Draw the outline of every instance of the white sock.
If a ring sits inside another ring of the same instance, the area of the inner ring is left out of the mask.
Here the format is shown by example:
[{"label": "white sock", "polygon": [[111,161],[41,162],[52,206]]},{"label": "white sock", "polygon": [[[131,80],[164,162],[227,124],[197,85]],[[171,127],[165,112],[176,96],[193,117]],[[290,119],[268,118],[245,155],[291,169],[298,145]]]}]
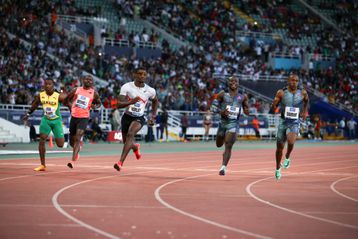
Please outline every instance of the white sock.
[{"label": "white sock", "polygon": [[224,165],[222,165],[220,169],[220,172],[222,170],[226,171],[226,166]]}]

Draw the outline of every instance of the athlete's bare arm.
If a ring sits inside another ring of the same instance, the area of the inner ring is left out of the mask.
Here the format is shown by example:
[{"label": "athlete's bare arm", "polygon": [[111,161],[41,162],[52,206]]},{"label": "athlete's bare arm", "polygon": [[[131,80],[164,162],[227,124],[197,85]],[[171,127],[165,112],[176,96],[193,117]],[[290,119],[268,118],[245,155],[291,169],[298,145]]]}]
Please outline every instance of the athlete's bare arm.
[{"label": "athlete's bare arm", "polygon": [[280,90],[278,90],[276,94],[275,98],[271,106],[270,112],[273,113],[275,113],[276,109],[278,105],[281,101],[283,97],[284,93],[282,89]]},{"label": "athlete's bare arm", "polygon": [[128,100],[128,97],[124,95],[119,95],[118,99],[117,108],[124,108],[130,105],[134,104],[139,101],[142,99],[138,96],[132,99]]},{"label": "athlete's bare arm", "polygon": [[249,115],[249,111],[248,98],[246,94],[244,97],[244,99],[242,103],[243,110],[246,115]]},{"label": "athlete's bare arm", "polygon": [[36,110],[41,103],[39,94],[35,96],[30,108],[26,113],[23,118],[24,121],[28,120],[29,116]]},{"label": "athlete's bare arm", "polygon": [[303,121],[305,121],[307,116],[308,108],[309,99],[308,94],[306,90],[303,90],[302,93],[304,98],[303,99],[303,111],[301,113],[301,117]]},{"label": "athlete's bare arm", "polygon": [[148,122],[149,125],[154,125],[155,120],[157,112],[158,103],[158,99],[156,95],[152,100],[152,116],[150,120]]},{"label": "athlete's bare arm", "polygon": [[63,92],[61,92],[59,96],[59,102],[65,104],[65,99],[66,101],[67,94]]},{"label": "athlete's bare arm", "polygon": [[[220,104],[224,101],[224,97],[225,91],[221,91],[221,93],[220,91],[217,97],[217,99],[220,105],[222,105]],[[226,108],[223,110],[222,111],[220,107],[220,114],[223,118],[227,118],[229,114],[229,112]]]},{"label": "athlete's bare arm", "polygon": [[97,91],[95,91],[94,94],[94,98],[92,102],[92,106],[91,104],[92,109],[97,109],[101,106],[101,102],[100,97]]},{"label": "athlete's bare arm", "polygon": [[70,93],[68,94],[64,100],[64,105],[68,106],[71,110],[72,105],[72,101],[75,95],[77,88],[73,88],[75,89],[72,89]]}]

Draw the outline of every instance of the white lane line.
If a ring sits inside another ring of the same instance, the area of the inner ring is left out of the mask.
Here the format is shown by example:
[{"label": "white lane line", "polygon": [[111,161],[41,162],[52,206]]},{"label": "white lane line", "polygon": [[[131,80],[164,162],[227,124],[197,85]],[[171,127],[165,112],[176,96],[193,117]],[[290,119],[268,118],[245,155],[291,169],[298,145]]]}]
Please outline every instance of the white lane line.
[{"label": "white lane line", "polygon": [[204,175],[200,175],[187,177],[180,179],[170,181],[164,184],[163,184],[156,189],[154,193],[155,197],[160,203],[166,207],[175,211],[176,212],[202,222],[218,227],[228,230],[244,234],[244,235],[251,236],[256,238],[265,239],[272,238],[270,237],[258,234],[241,229],[229,226],[206,219],[184,211],[173,206],[168,203],[161,198],[160,191],[165,187],[171,184],[172,184],[190,179],[209,176],[214,174],[206,174]]},{"label": "white lane line", "polygon": [[[129,205],[128,206],[122,205],[88,205],[68,204],[64,204],[60,206],[62,207],[75,208],[122,208],[141,209],[167,209],[166,207],[154,206],[149,206],[133,205],[135,206]],[[4,208],[13,207],[20,207],[39,208],[44,208],[53,207],[53,204],[46,205],[46,204],[38,205],[40,204],[0,204],[0,207],[6,207]]]},{"label": "white lane line", "polygon": [[155,206],[149,206],[133,205],[135,206],[129,205],[128,206],[122,205],[77,205],[65,204],[60,206],[64,207],[68,207],[85,208],[122,208],[139,209],[166,209],[165,207]]},{"label": "white lane line", "polygon": [[338,180],[337,180],[330,185],[331,190],[337,194],[345,198],[355,202],[358,202],[358,199],[351,197],[342,193],[338,191],[335,187],[337,183],[351,179],[358,177],[358,175],[354,175],[356,176],[353,176],[342,178]]},{"label": "white lane line", "polygon": [[[358,229],[358,226],[339,222],[332,220],[314,216],[301,212],[291,209],[284,207],[278,205],[262,199],[254,194],[251,189],[253,185],[257,184],[263,181],[274,178],[272,177],[268,177],[266,178],[260,179],[253,182],[246,186],[246,192],[253,198],[260,202],[265,204],[279,209],[288,212],[305,217],[333,224],[353,229]],[[337,168],[333,169],[319,170],[308,172],[296,173],[299,174],[304,174],[322,171],[326,171],[341,169],[351,168],[358,167],[358,166],[354,166],[352,167],[347,167]]]},{"label": "white lane line", "polygon": [[107,179],[109,178],[121,176],[125,176],[138,174],[145,173],[156,172],[154,171],[146,171],[144,172],[138,172],[119,175],[115,175],[100,177],[92,179],[86,180],[72,184],[62,188],[55,193],[52,198],[52,203],[55,208],[56,209],[64,216],[81,226],[86,228],[108,238],[115,239],[121,239],[121,238],[117,236],[90,225],[78,219],[65,211],[62,207],[58,202],[58,199],[61,194],[65,191],[76,186],[87,183],[99,180]]},{"label": "white lane line", "polygon": [[306,211],[303,213],[312,214],[321,214],[332,215],[330,214],[339,215],[358,215],[358,212],[346,212],[334,211],[330,212],[316,211]]}]

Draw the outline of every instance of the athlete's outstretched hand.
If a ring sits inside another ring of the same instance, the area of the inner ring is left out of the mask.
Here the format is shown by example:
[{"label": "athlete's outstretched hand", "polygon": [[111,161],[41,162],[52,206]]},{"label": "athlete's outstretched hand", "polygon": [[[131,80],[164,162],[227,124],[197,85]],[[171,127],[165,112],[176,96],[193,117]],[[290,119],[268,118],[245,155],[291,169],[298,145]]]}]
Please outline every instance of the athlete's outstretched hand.
[{"label": "athlete's outstretched hand", "polygon": [[23,121],[27,121],[30,115],[26,113],[23,117],[22,119]]},{"label": "athlete's outstretched hand", "polygon": [[229,114],[229,113],[228,109],[226,109],[220,112],[222,117],[224,118],[228,118]]},{"label": "athlete's outstretched hand", "polygon": [[154,126],[155,120],[153,119],[149,119],[148,122],[149,127],[150,126]]}]

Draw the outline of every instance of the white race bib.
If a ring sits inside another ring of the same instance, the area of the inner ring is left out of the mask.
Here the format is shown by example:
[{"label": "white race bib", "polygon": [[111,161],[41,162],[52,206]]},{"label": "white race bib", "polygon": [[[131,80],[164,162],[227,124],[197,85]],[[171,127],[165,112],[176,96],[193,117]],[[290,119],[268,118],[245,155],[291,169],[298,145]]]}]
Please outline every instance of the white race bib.
[{"label": "white race bib", "polygon": [[132,115],[138,117],[142,116],[143,115],[144,115],[145,108],[145,104],[143,102],[139,101],[140,102],[136,102],[136,103],[129,106],[128,110],[131,114]]},{"label": "white race bib", "polygon": [[77,99],[75,103],[75,106],[83,109],[87,109],[89,104],[90,98],[82,95],[78,95]]},{"label": "white race bib", "polygon": [[47,118],[55,118],[56,116],[55,111],[57,110],[54,108],[50,107],[46,107],[45,110],[45,114]]},{"label": "white race bib", "polygon": [[238,116],[240,111],[240,107],[228,106],[230,105],[226,106],[226,110],[227,109],[229,113],[228,118],[230,119],[234,119],[236,120]]},{"label": "white race bib", "polygon": [[284,115],[286,119],[298,119],[299,117],[299,112],[300,112],[299,108],[294,107],[290,107],[286,106],[285,109],[285,111]]}]

